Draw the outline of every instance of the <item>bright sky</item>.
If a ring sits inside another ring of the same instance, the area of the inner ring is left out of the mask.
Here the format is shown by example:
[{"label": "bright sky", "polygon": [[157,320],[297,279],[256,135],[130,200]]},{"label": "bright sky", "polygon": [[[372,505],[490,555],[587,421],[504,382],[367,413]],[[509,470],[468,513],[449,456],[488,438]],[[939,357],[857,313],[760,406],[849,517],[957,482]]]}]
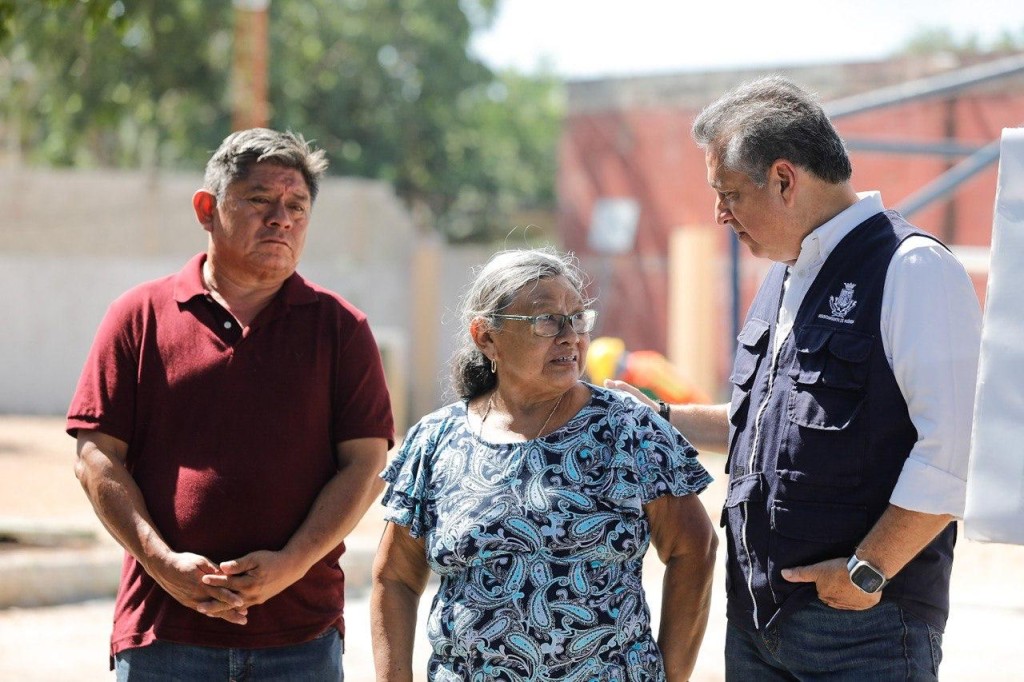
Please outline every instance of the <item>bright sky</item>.
[{"label": "bright sky", "polygon": [[824,62],[872,60],[886,57],[923,28],[950,27],[957,38],[976,34],[985,45],[1007,30],[1019,38],[1024,36],[1024,2],[1017,0],[789,0],[781,3],[763,0],[501,0],[499,15],[491,31],[478,35],[473,44],[476,53],[493,68],[511,66],[530,73],[546,62],[558,74],[571,79],[752,66],[779,66]]}]

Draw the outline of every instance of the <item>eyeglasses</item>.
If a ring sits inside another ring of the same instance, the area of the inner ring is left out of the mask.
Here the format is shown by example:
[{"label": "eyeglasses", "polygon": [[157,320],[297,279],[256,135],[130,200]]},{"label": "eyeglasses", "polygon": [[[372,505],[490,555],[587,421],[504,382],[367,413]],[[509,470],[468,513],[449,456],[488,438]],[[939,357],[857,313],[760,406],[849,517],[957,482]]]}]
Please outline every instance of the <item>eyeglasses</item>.
[{"label": "eyeglasses", "polygon": [[598,312],[594,310],[583,310],[570,315],[556,314],[544,314],[532,316],[492,314],[491,318],[526,321],[530,322],[534,334],[541,337],[554,337],[559,335],[562,331],[567,320],[574,332],[578,334],[586,334],[594,329]]}]

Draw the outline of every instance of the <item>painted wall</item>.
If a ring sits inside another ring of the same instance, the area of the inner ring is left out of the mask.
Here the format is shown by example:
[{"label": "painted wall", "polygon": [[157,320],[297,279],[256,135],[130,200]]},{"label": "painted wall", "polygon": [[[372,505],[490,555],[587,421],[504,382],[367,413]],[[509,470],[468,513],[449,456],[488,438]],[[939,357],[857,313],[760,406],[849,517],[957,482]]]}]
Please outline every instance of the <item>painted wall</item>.
[{"label": "painted wall", "polygon": [[[559,229],[566,247],[578,253],[597,281],[602,334],[622,337],[629,349],[671,350],[671,340],[687,333],[686,328],[669,330],[670,323],[711,331],[717,340],[716,351],[702,361],[717,368],[718,385],[703,388],[721,396],[733,350],[727,230],[713,225],[713,193],[707,186],[703,153],[690,138],[690,126],[699,110],[731,87],[768,73],[782,73],[815,92],[825,102],[964,66],[945,58],[755,70],[671,74],[649,77],[588,81],[569,83],[569,111],[559,149]],[[1024,76],[1018,75],[938,99],[905,104],[836,120],[842,137],[925,142],[953,141],[978,147],[998,138],[1002,128],[1024,125]],[[716,313],[709,318],[673,320],[671,313],[669,244],[672,233],[692,226],[709,226],[719,232],[715,272],[722,273],[691,292],[715,302]],[[995,164],[960,186],[952,196],[910,217],[914,223],[957,246],[989,246],[996,180]],[[945,171],[951,162],[934,157],[851,152],[856,190],[878,189],[891,208]],[[640,206],[635,245],[627,254],[603,255],[591,248],[590,233],[598,200],[630,197]],[[768,265],[742,252],[740,316],[744,314]],[[979,297],[984,296],[984,274],[974,277]]]},{"label": "painted wall", "polygon": [[[5,220],[0,229],[0,358],[0,412],[58,414],[66,408],[99,321],[111,300],[133,285],[177,271],[190,256],[205,249],[206,235],[192,214],[191,195],[201,184],[201,175],[100,171],[80,172],[0,168],[0,205],[5,207]],[[316,204],[300,272],[308,278],[343,295],[368,314],[393,371],[407,376],[411,278],[410,263],[418,238],[410,218],[387,184],[363,180],[326,178]],[[437,394],[437,385],[418,389]]]}]

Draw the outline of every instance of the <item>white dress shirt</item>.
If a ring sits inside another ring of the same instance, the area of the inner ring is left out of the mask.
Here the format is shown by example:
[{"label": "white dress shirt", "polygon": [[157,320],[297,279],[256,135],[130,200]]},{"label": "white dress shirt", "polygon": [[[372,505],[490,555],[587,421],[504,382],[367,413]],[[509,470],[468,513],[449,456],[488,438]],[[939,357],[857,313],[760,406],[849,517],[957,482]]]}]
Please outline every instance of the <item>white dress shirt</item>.
[{"label": "white dress shirt", "polygon": [[[909,510],[933,514],[950,514],[962,519],[965,502],[970,438],[980,342],[981,312],[974,286],[961,263],[948,250],[929,238],[914,236],[902,242],[888,266],[882,300],[881,333],[884,350],[919,436],[889,499],[892,504]],[[799,257],[789,269],[781,304],[773,352],[777,354],[784,339],[791,333],[796,312],[821,267],[836,245],[855,227],[884,209],[879,192],[858,193],[859,201],[810,233],[802,242]]]}]

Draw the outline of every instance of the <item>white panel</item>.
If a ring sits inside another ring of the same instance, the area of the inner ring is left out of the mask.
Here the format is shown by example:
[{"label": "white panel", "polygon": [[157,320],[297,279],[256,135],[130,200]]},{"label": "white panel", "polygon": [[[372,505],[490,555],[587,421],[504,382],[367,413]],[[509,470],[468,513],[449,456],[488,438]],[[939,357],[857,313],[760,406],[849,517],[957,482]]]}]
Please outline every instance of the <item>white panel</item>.
[{"label": "white panel", "polygon": [[1024,317],[1022,313],[1024,290],[1024,128],[1003,130],[988,285],[984,317],[965,521],[967,537],[981,541],[1024,544]]},{"label": "white panel", "polygon": [[628,253],[634,248],[640,211],[640,206],[636,200],[631,198],[605,198],[597,199],[594,205],[588,241],[590,248],[600,254],[613,255]]}]

